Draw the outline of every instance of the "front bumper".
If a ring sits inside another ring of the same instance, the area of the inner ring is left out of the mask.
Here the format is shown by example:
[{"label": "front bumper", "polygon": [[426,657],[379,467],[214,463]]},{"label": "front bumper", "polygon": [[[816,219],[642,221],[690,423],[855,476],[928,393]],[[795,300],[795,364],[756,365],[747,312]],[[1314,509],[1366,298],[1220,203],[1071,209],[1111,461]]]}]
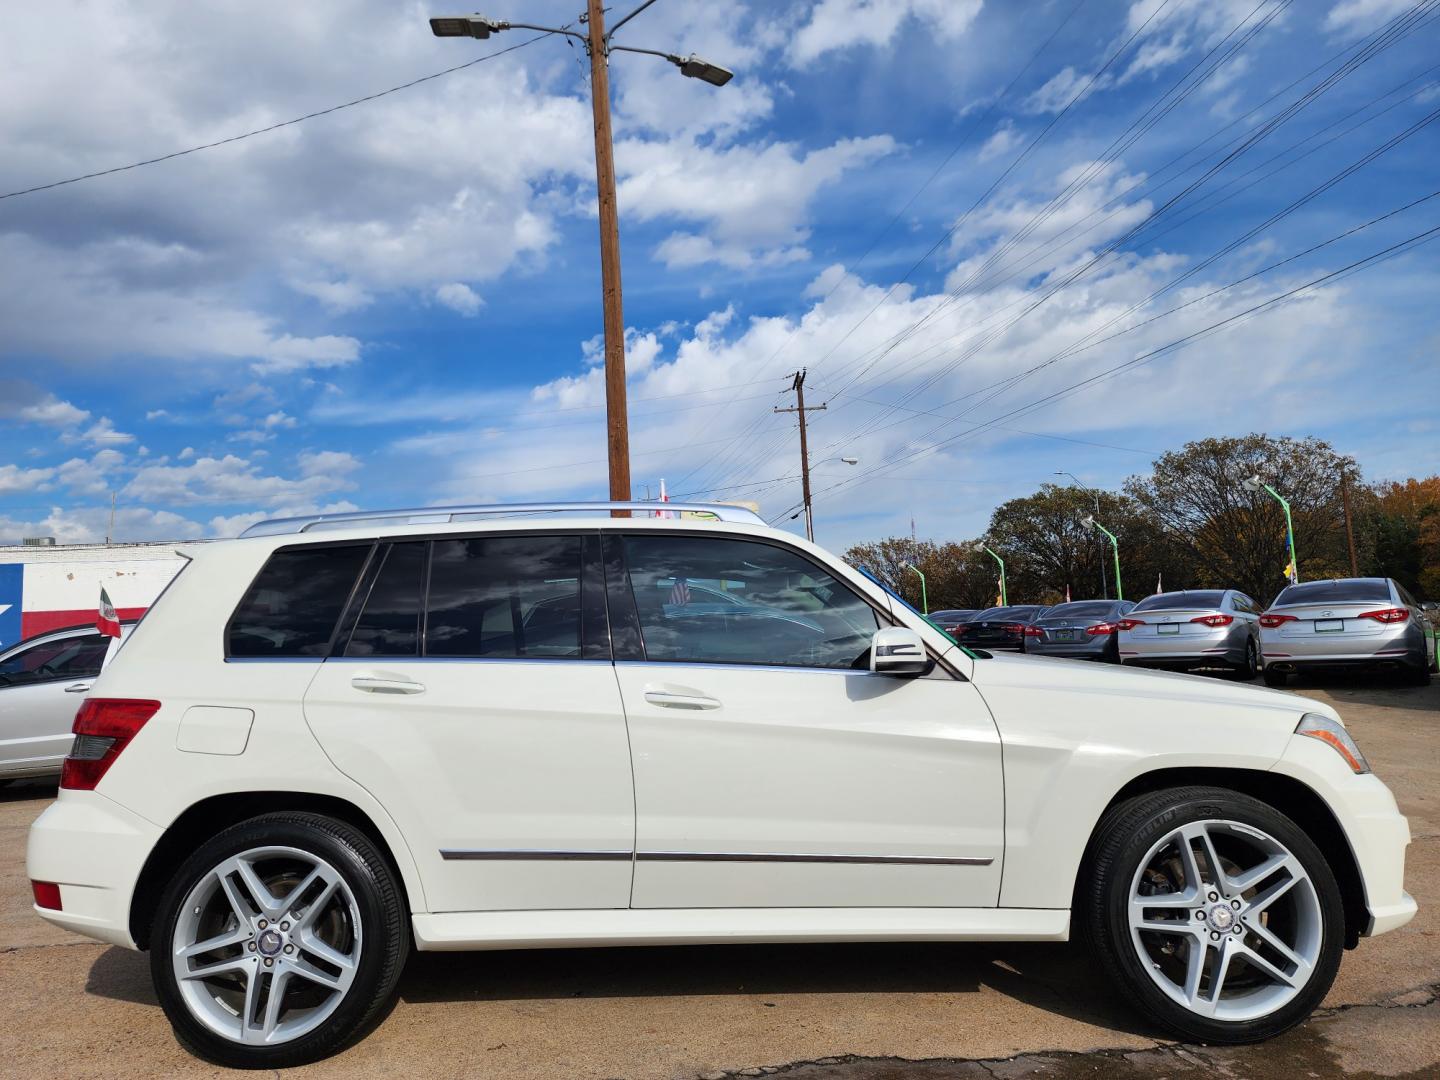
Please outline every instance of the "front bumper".
[{"label": "front bumper", "polygon": [[146,860],[164,830],[97,793],[61,790],[56,802],[46,809],[30,828],[27,846],[27,876],[32,880],[59,884],[62,910],[33,907],[38,915],[50,922],[77,933],[130,949],[138,948],[130,933],[129,918],[134,889]]},{"label": "front bumper", "polygon": [[1411,838],[1408,820],[1401,814],[1389,788],[1373,774],[1355,775],[1342,763],[1340,756],[1316,739],[1295,735],[1273,770],[1301,781],[1318,794],[1330,808],[1342,828],[1360,874],[1368,916],[1364,936],[1376,936],[1407,924],[1417,912],[1416,900],[1404,889],[1405,852]]}]

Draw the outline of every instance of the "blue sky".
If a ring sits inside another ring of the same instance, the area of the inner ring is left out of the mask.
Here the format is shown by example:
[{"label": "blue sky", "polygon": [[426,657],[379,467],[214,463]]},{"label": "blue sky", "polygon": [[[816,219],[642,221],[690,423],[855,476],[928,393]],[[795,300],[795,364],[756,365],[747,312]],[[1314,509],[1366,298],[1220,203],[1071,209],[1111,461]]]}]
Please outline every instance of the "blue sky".
[{"label": "blue sky", "polygon": [[[634,46],[700,53],[737,71],[721,90],[686,79],[660,59],[617,54],[613,66],[635,488],[754,500],[783,523],[799,498],[798,453],[785,376],[805,365],[811,402],[818,538],[833,546],[910,530],[943,539],[978,534],[995,505],[1068,472],[1111,487],[1187,439],[1252,431],[1326,437],[1377,479],[1437,469],[1437,244],[1421,244],[1245,316],[1249,309],[1440,225],[1440,196],[1358,228],[1440,190],[1439,13],[1403,0],[1138,0],[823,0],[791,3],[658,1],[616,38]],[[120,540],[230,535],[262,516],[334,508],[605,495],[593,163],[584,54],[550,39],[357,107],[172,161],[0,201],[0,538],[100,539],[114,491]],[[383,3],[18,3],[0,45],[0,189],[13,191],[234,135],[393,86],[526,40],[521,30],[482,41],[433,39],[426,5]],[[548,24],[572,23],[581,4],[516,1],[487,15]],[[1374,152],[1373,160],[1291,210],[1291,205]]]}]

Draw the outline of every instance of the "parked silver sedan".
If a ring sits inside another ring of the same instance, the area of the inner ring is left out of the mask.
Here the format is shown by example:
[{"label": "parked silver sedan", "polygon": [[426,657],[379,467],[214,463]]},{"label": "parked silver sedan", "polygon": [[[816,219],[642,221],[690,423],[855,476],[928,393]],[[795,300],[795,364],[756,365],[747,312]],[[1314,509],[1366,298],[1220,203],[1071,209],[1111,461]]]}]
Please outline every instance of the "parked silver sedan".
[{"label": "parked silver sedan", "polygon": [[1025,628],[1025,653],[1079,659],[1089,659],[1112,663],[1119,663],[1117,635],[1120,627],[1120,620],[1136,606],[1133,602],[1120,600],[1089,600],[1063,603],[1051,608],[1032,624]]},{"label": "parked silver sedan", "polygon": [[1121,622],[1118,645],[1121,663],[1186,671],[1204,667],[1227,667],[1243,678],[1253,678],[1260,666],[1259,619],[1262,611],[1257,603],[1245,594],[1233,589],[1187,590],[1155,594],[1139,602]]},{"label": "parked silver sedan", "polygon": [[1400,585],[1390,578],[1352,578],[1309,582],[1286,587],[1260,619],[1265,682],[1272,686],[1283,686],[1291,674],[1308,668],[1359,667],[1398,670],[1414,683],[1425,685],[1436,668],[1436,640],[1420,604]]},{"label": "parked silver sedan", "polygon": [[90,625],[47,632],[18,643],[0,653],[0,782],[21,778],[57,775],[73,742],[72,725],[83,692],[89,689],[90,681],[100,672],[110,640]]}]

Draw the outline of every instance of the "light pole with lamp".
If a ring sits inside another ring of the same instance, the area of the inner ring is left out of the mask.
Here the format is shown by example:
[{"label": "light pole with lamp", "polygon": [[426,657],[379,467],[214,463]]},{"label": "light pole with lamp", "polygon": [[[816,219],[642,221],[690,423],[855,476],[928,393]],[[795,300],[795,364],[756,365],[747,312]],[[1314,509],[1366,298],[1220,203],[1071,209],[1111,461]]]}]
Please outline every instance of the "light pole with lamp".
[{"label": "light pole with lamp", "polygon": [[1123,590],[1121,579],[1120,561],[1118,551],[1118,540],[1115,535],[1098,522],[1093,515],[1087,515],[1081,522],[1085,527],[1096,529],[1105,534],[1110,540],[1114,554],[1114,566],[1116,574],[1117,590],[1117,600],[1123,600]]},{"label": "light pole with lamp", "polygon": [[[807,496],[800,509],[790,515],[790,520],[795,520],[803,514],[805,516],[806,534],[807,540],[814,541],[813,514],[813,505],[809,499],[807,489]],[[847,456],[842,456],[824,459],[815,465],[822,465],[832,461],[838,461],[850,466],[858,465],[860,461],[859,457]],[[806,470],[808,476],[809,467],[807,462]]]},{"label": "light pole with lamp", "polygon": [[1241,482],[1244,488],[1253,492],[1265,491],[1280,503],[1284,511],[1287,530],[1287,543],[1290,561],[1288,574],[1291,584],[1298,584],[1300,580],[1299,576],[1298,563],[1295,547],[1292,516],[1290,503],[1272,487],[1262,481],[1258,473]]},{"label": "light pole with lamp", "polygon": [[[1082,482],[1072,472],[1056,470],[1053,475],[1061,475],[1069,477],[1080,488],[1093,495],[1095,503],[1095,514],[1097,515],[1101,512],[1099,492],[1090,488]],[[1102,552],[1100,560],[1100,567],[1102,578],[1102,599],[1108,599],[1108,574]]]},{"label": "light pole with lamp", "polygon": [[904,564],[906,568],[917,574],[920,579],[922,592],[922,614],[928,617],[928,598],[926,580],[926,575],[910,562]]},{"label": "light pole with lamp", "polygon": [[566,36],[583,42],[590,58],[601,255],[605,375],[610,499],[630,502],[631,494],[620,254],[608,76],[608,54],[619,51],[658,56],[677,66],[683,75],[722,87],[734,76],[730,70],[697,57],[615,45],[611,39],[620,28],[655,1],[646,0],[605,33],[603,0],[587,0],[587,34],[580,34],[570,30],[487,18],[479,15],[430,18],[429,23],[434,36],[488,39],[492,34],[511,29],[527,29]]},{"label": "light pole with lamp", "polygon": [[1005,567],[1004,562],[998,554],[982,542],[977,542],[974,547],[975,552],[986,552],[998,563],[1000,575],[1000,594],[1001,606],[1008,606],[1008,596],[1006,584]]}]

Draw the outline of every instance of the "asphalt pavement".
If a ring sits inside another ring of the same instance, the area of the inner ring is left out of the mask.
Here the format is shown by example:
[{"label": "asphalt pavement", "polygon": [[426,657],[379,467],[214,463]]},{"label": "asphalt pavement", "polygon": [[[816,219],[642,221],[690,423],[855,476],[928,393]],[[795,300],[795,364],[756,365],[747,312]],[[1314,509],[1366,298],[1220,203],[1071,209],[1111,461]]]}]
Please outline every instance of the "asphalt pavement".
[{"label": "asphalt pavement", "polygon": [[[1262,1046],[1224,1049],[1176,1044],[1137,1021],[1111,993],[1079,950],[1069,946],[934,944],[566,950],[413,955],[394,1011],[368,1039],[336,1058],[292,1072],[314,1077],[488,1077],[521,1080],[690,1080],[778,1074],[792,1080],[935,1080],[939,1078],[1224,1077],[1440,1077],[1440,679],[1425,690],[1352,678],[1303,683],[1296,691],[1335,705],[1411,820],[1407,886],[1422,907],[1411,925],[1349,951],[1322,1010],[1297,1030]],[[53,796],[53,787],[31,783],[0,790],[0,1060],[7,1075],[30,1077],[192,1077],[224,1073],[185,1054],[175,1043],[151,989],[146,956],[88,941],[51,927],[32,914],[23,858],[26,829]]]}]

